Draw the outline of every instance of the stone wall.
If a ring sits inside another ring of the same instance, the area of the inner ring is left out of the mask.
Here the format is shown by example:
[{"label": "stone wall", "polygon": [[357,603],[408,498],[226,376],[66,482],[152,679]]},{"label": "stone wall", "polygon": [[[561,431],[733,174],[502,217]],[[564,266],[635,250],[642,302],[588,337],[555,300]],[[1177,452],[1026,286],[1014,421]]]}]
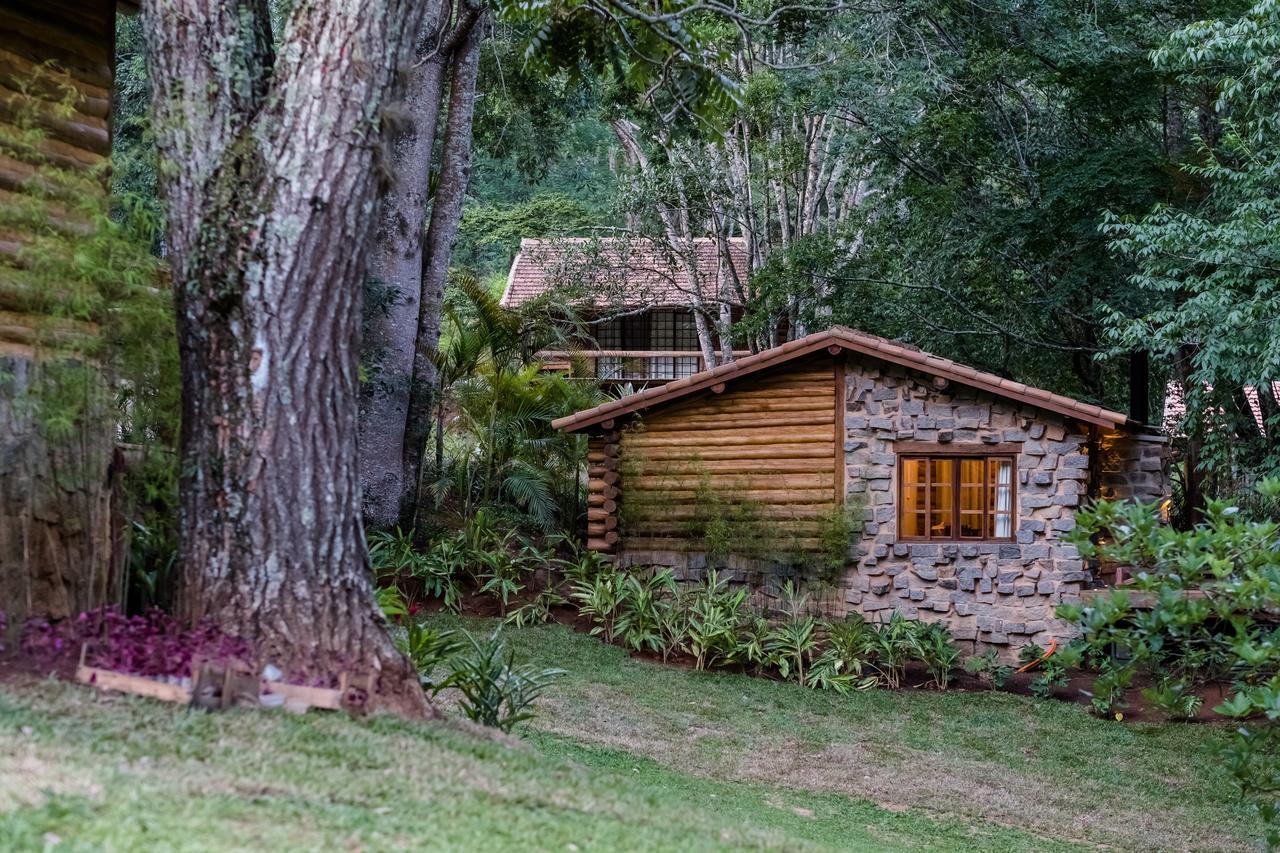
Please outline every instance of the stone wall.
[{"label": "stone wall", "polygon": [[1118,433],[1105,434],[1097,443],[1093,478],[1096,485],[1094,493],[1097,498],[1108,500],[1133,500],[1150,503],[1162,501],[1169,496],[1169,470],[1171,455],[1168,440],[1161,436]]},{"label": "stone wall", "polygon": [[[1075,547],[1062,541],[1063,534],[1075,528],[1074,510],[1086,496],[1090,474],[1089,439],[1085,428],[1048,413],[960,386],[938,388],[932,378],[892,366],[879,367],[850,360],[846,370],[847,396],[845,459],[849,494],[866,493],[865,525],[860,540],[853,545],[845,595],[846,607],[879,622],[896,610],[910,618],[946,624],[956,638],[1013,652],[1022,645],[1068,639],[1075,634],[1071,625],[1055,617],[1056,605],[1075,599],[1091,577]],[[936,442],[939,454],[959,445],[1018,444],[1015,543],[898,543],[896,531],[897,459],[894,446],[903,441]]]}]

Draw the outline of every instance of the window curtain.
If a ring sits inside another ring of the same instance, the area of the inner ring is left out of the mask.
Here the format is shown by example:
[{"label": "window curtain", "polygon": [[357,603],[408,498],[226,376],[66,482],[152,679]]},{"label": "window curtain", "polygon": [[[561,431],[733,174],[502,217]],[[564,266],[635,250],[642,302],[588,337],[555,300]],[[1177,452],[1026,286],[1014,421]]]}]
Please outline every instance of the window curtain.
[{"label": "window curtain", "polygon": [[1012,524],[1013,520],[1012,511],[1013,489],[1012,485],[1013,471],[1013,463],[1009,460],[996,460],[997,470],[996,476],[995,527],[994,535],[998,538],[1011,538],[1013,534]]}]

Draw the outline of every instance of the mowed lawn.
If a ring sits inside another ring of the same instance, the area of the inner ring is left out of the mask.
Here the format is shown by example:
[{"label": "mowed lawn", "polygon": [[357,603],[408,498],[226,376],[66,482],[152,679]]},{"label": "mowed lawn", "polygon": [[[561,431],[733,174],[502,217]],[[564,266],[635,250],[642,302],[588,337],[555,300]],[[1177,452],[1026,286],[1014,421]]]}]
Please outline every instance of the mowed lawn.
[{"label": "mowed lawn", "polygon": [[[388,718],[361,720],[314,712],[300,718],[277,712],[200,713],[139,699],[102,696],[72,685],[28,680],[0,685],[0,850],[430,849],[683,850],[739,848],[893,850],[1048,850],[1106,846],[1127,849],[1248,849],[1261,834],[1255,818],[1232,800],[1228,783],[1214,767],[1210,750],[1224,733],[1207,726],[1126,725],[1095,720],[1075,707],[1000,694],[864,693],[845,698],[738,675],[691,672],[631,659],[621,651],[559,626],[503,631],[528,659],[570,670],[541,704],[541,715],[520,738],[501,737],[457,721],[419,725]],[[488,632],[496,622],[431,618]]]}]

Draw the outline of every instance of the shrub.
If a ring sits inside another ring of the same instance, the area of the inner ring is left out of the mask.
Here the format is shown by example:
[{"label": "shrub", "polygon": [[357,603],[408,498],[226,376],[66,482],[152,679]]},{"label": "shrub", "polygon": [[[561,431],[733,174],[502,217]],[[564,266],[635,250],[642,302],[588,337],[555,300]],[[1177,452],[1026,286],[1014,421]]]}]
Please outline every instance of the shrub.
[{"label": "shrub", "polygon": [[398,529],[391,531],[379,531],[369,535],[369,556],[376,580],[381,587],[393,586],[403,592],[405,588],[417,584],[428,597],[441,599],[445,607],[455,612],[460,609],[461,588],[460,581],[466,566],[465,544],[458,535],[447,535],[437,538],[428,552],[420,552],[413,543],[413,535]]},{"label": "shrub", "polygon": [[398,642],[400,649],[414,665],[418,672],[423,689],[430,693],[436,692],[440,688],[433,676],[439,667],[464,649],[464,642],[455,631],[434,629],[418,621],[409,621],[406,633]]},{"label": "shrub", "polygon": [[924,664],[933,684],[940,690],[947,690],[952,675],[961,654],[952,642],[950,631],[940,624],[915,623],[916,627],[909,634],[908,643],[914,658]]},{"label": "shrub", "polygon": [[904,676],[906,663],[913,657],[913,645],[918,623],[908,620],[895,610],[887,622],[877,627],[872,627],[867,636],[867,647],[872,659],[872,664],[882,684],[891,689],[898,689]]},{"label": "shrub", "polygon": [[672,591],[671,596],[660,603],[657,611],[658,621],[658,632],[661,639],[660,649],[665,663],[672,652],[687,649],[689,637],[689,620],[688,593],[678,587]]},{"label": "shrub", "polygon": [[545,623],[551,621],[551,608],[567,603],[566,598],[557,592],[554,587],[548,586],[542,590],[532,600],[510,612],[505,619],[506,623],[521,627]]},{"label": "shrub", "polygon": [[580,613],[596,623],[589,633],[597,636],[603,634],[607,642],[613,642],[616,634],[615,625],[621,601],[627,595],[626,576],[616,571],[598,574],[593,579],[580,581],[572,587],[570,598],[578,603]]},{"label": "shrub", "polygon": [[376,588],[375,597],[377,607],[387,619],[397,620],[409,613],[409,609],[403,594],[397,586],[386,586]]},{"label": "shrub", "polygon": [[436,690],[457,689],[462,695],[461,708],[469,720],[509,732],[518,724],[533,717],[532,706],[551,683],[566,672],[560,669],[539,669],[515,664],[514,654],[500,638],[500,632],[496,631],[483,643],[464,631],[464,636],[469,649],[450,658],[450,674],[437,686]]},{"label": "shrub", "polygon": [[748,592],[745,588],[731,589],[715,570],[708,570],[702,582],[691,591],[688,600],[687,645],[694,657],[697,669],[702,670],[709,664],[733,661],[738,650],[738,632],[744,620],[744,606]]},{"label": "shrub", "polygon": [[969,658],[964,665],[965,671],[976,676],[985,683],[995,689],[1002,689],[1013,674],[1013,667],[1001,663],[997,652],[993,649],[988,649],[984,654]]},{"label": "shrub", "polygon": [[775,665],[773,655],[769,646],[774,626],[769,620],[757,614],[753,614],[744,620],[739,633],[739,645],[734,657],[753,666],[756,676],[763,675],[765,671]]},{"label": "shrub", "polygon": [[657,652],[664,648],[663,625],[663,609],[670,606],[669,601],[675,590],[674,575],[668,570],[658,571],[643,579],[634,574],[627,575],[623,582],[622,594],[618,603],[615,633],[628,648],[636,651],[647,650]]},{"label": "shrub", "polygon": [[[1196,689],[1211,681],[1230,681],[1234,693],[1213,711],[1242,721],[1231,742],[1221,755],[1241,794],[1254,802],[1271,828],[1270,841],[1280,842],[1280,666],[1280,630],[1272,621],[1280,592],[1280,526],[1273,520],[1252,520],[1236,506],[1224,501],[1209,501],[1202,523],[1182,532],[1161,524],[1155,506],[1127,503],[1100,503],[1077,514],[1078,529],[1073,538],[1084,557],[1113,560],[1139,568],[1133,587],[1153,600],[1149,609],[1137,609],[1128,590],[1118,589],[1086,606],[1060,606],[1059,616],[1076,621],[1083,633],[1084,660],[1101,671],[1103,684],[1113,694],[1133,670],[1145,670],[1154,677],[1156,686],[1145,692],[1147,699],[1177,717],[1189,718],[1199,712]],[[1280,497],[1280,480],[1269,480],[1258,483],[1259,505]],[[1113,648],[1127,649],[1126,659],[1114,659]]]},{"label": "shrub", "polygon": [[210,622],[188,629],[174,617],[157,609],[127,617],[113,606],[81,613],[75,618],[53,623],[38,618],[29,620],[23,627],[19,643],[23,654],[45,663],[54,663],[79,654],[83,645],[88,644],[86,663],[91,666],[153,678],[181,678],[190,676],[193,658],[248,662],[254,658],[248,644],[223,632]]},{"label": "shrub", "polygon": [[1019,662],[1025,666],[1045,658],[1036,665],[1037,674],[1030,683],[1029,688],[1033,695],[1042,698],[1051,698],[1054,688],[1067,686],[1068,680],[1066,659],[1070,653],[1065,649],[1059,650],[1045,659],[1046,650],[1035,643],[1029,643],[1019,650]]},{"label": "shrub", "polygon": [[794,676],[796,681],[803,684],[806,679],[806,664],[814,655],[818,647],[817,621],[805,612],[806,598],[798,592],[789,580],[783,590],[783,597],[786,602],[787,618],[772,628],[766,637],[765,648],[771,661],[778,668],[780,676],[785,680]]},{"label": "shrub", "polygon": [[870,627],[860,615],[852,614],[843,621],[828,623],[825,627],[825,647],[814,663],[808,676],[807,685],[817,689],[831,689],[843,695],[856,690],[868,689],[878,683],[875,675],[864,675],[864,669],[869,666],[868,651]]},{"label": "shrub", "polygon": [[474,555],[478,566],[477,578],[480,593],[491,594],[499,600],[501,614],[505,616],[511,597],[517,595],[525,589],[527,576],[533,570],[521,558],[507,551],[505,542],[496,543],[497,547],[479,551]]},{"label": "shrub", "polygon": [[424,592],[441,600],[445,608],[455,613],[461,611],[461,582],[467,571],[470,560],[465,538],[458,534],[442,536],[435,540],[425,559],[416,570],[414,575],[423,585]]}]

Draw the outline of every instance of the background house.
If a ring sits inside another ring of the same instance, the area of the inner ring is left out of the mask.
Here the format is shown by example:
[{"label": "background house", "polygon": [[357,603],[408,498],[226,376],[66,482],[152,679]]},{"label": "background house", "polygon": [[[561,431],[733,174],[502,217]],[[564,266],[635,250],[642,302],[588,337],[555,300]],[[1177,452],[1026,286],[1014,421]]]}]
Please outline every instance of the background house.
[{"label": "background house", "polygon": [[839,592],[826,608],[878,618],[898,610],[908,617],[946,623],[956,638],[1005,647],[1071,636],[1075,628],[1055,617],[1055,606],[1106,580],[1062,537],[1075,527],[1075,511],[1088,498],[1159,500],[1167,491],[1166,441],[1125,415],[988,374],[888,340],[837,327],[681,380],[603,404],[555,422],[557,428],[588,434],[589,545],[625,563],[699,569],[717,554],[724,565],[749,571],[802,566]]},{"label": "background house", "polygon": [[676,253],[657,241],[644,239],[524,238],[513,261],[500,304],[511,309],[539,299],[565,300],[588,322],[589,336],[572,338],[568,347],[539,353],[550,369],[577,370],[607,383],[630,383],[644,388],[687,377],[705,368],[707,347],[719,354],[723,345],[716,327],[736,321],[741,315],[740,283],[746,272],[745,246],[740,238],[730,238],[723,243],[711,238],[693,238],[686,254]]}]

